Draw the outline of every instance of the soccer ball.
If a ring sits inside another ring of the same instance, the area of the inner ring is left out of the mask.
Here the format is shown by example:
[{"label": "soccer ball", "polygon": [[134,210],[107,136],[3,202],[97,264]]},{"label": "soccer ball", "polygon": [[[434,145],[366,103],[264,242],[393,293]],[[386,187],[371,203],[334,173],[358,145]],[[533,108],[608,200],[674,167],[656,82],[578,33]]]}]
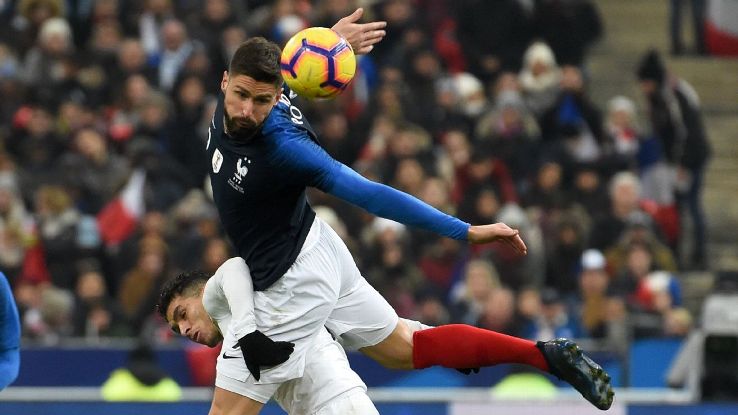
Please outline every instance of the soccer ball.
[{"label": "soccer ball", "polygon": [[281,56],[281,72],[284,80],[291,89],[301,96],[308,98],[330,98],[334,97],[343,91],[353,78],[356,70],[356,59],[352,49],[348,42],[333,30],[321,27],[312,27],[303,30],[294,35],[284,47]]}]

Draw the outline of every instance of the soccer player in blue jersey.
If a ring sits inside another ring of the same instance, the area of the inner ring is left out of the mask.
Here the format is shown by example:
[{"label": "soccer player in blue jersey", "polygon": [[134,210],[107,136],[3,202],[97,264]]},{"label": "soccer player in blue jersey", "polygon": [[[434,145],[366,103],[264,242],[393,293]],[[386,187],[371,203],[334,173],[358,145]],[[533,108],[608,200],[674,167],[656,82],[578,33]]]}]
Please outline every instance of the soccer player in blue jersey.
[{"label": "soccer player in blue jersey", "polygon": [[16,379],[19,373],[20,357],[20,338],[21,332],[18,311],[14,299],[12,291],[6,276],[0,271],[0,390],[4,389]]},{"label": "soccer player in blue jersey", "polygon": [[[330,157],[321,147],[315,134],[300,110],[292,101],[295,97],[282,83],[279,64],[280,48],[262,38],[251,38],[239,47],[221,81],[221,94],[210,126],[207,153],[211,163],[210,175],[214,199],[224,228],[247,265],[253,282],[255,320],[247,330],[254,339],[294,343],[294,352],[285,364],[258,373],[260,383],[279,383],[302,376],[311,337],[324,327],[341,338],[345,347],[359,350],[389,368],[420,369],[435,365],[460,369],[511,363],[527,364],[553,374],[569,382],[588,400],[600,409],[610,408],[613,396],[608,375],[571,341],[561,339],[538,343],[466,325],[453,325],[417,330],[401,319],[386,301],[361,275],[344,243],[328,225],[316,217],[306,198],[305,188],[314,187],[358,206],[378,216],[433,231],[445,236],[478,244],[502,241],[524,254],[528,251],[518,232],[504,224],[471,225],[437,210],[410,195],[367,179]],[[268,347],[260,347],[251,354],[245,341],[242,349],[254,361],[270,361]]]}]

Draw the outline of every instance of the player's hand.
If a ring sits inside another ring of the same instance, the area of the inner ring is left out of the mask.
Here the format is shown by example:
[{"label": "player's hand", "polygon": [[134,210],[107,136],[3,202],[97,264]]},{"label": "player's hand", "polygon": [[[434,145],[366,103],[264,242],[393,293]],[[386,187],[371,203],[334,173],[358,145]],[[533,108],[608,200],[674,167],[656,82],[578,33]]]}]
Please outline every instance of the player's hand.
[{"label": "player's hand", "polygon": [[342,18],[331,28],[343,37],[348,41],[356,55],[367,54],[374,48],[374,45],[382,40],[386,33],[383,29],[388,24],[384,21],[365,23],[358,23],[364,12],[363,8],[359,8],[350,15]]},{"label": "player's hand", "polygon": [[238,340],[247,368],[257,381],[260,379],[260,371],[261,367],[272,367],[287,361],[294,349],[294,343],[279,341],[275,342],[258,330],[256,330]]},{"label": "player's hand", "polygon": [[505,243],[511,247],[517,252],[523,255],[527,254],[527,248],[519,234],[519,231],[510,227],[503,223],[495,223],[495,224],[472,226],[469,227],[467,238],[470,243],[477,244],[483,244],[498,241]]}]

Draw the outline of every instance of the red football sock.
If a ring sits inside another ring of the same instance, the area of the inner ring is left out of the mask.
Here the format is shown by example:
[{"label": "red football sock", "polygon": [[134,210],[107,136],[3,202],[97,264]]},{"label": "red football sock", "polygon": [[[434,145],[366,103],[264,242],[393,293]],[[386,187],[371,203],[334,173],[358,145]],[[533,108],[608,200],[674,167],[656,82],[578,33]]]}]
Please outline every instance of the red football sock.
[{"label": "red football sock", "polygon": [[416,369],[421,369],[436,365],[452,368],[470,368],[490,366],[502,363],[516,363],[529,365],[548,372],[549,368],[547,363],[539,349],[535,346],[535,342],[467,325],[457,324],[450,324],[424,330],[416,331],[413,335],[413,364]]}]

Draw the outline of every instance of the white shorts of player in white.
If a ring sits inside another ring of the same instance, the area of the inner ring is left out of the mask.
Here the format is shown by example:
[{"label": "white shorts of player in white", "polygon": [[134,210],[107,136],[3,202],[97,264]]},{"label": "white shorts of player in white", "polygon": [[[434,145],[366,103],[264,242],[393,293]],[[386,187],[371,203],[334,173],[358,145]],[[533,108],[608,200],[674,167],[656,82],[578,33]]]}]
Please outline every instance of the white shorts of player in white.
[{"label": "white shorts of player in white", "polygon": [[[260,383],[278,383],[302,376],[307,351],[314,336],[326,328],[333,334],[340,337],[345,348],[353,350],[379,343],[392,333],[398,321],[398,315],[382,296],[362,277],[349,251],[341,239],[325,222],[316,217],[301,251],[293,265],[286,274],[266,290],[254,292],[254,312],[257,328],[275,341],[289,341],[295,343],[295,350],[288,361],[276,367],[262,371]],[[224,345],[235,344],[235,339],[226,338]]]},{"label": "white shorts of player in white", "polygon": [[[322,415],[377,415],[378,412],[366,393],[366,386],[356,373],[350,368],[345,352],[326,330],[322,330],[315,338],[308,350],[308,356],[303,376],[278,384],[257,384],[246,368],[238,349],[229,350],[226,346],[230,343],[224,343],[223,349],[228,356],[238,356],[233,359],[225,359],[222,353],[218,360],[218,368],[215,385],[221,388],[264,403],[271,397],[289,414]],[[228,367],[227,371],[222,370],[224,365]]]}]

